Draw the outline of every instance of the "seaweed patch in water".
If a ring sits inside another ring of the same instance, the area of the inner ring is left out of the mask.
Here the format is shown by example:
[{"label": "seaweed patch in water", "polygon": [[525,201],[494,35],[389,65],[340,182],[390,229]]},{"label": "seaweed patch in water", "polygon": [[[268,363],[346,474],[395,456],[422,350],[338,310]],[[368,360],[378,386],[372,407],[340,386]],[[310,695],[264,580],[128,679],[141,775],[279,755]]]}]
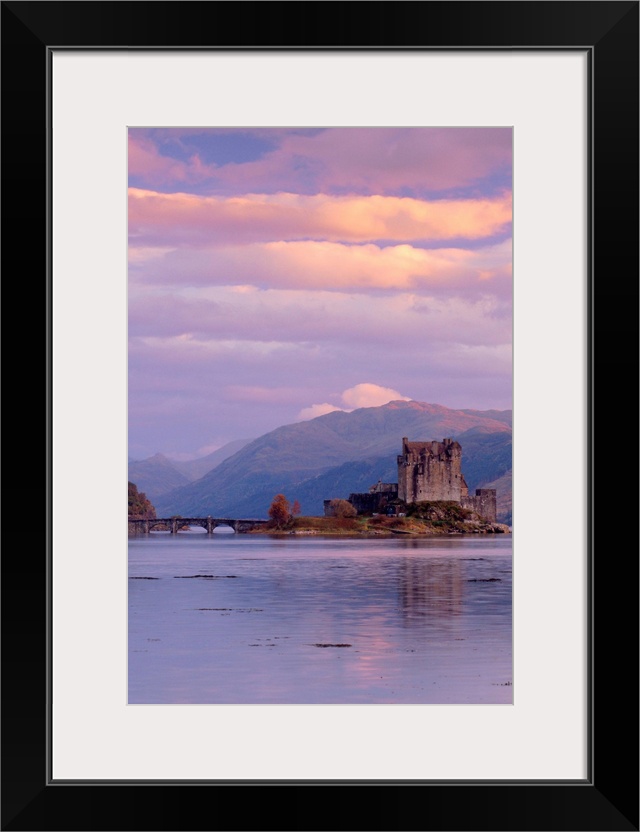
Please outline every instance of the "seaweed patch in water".
[{"label": "seaweed patch in water", "polygon": [[185,579],[199,578],[208,579],[231,578],[236,578],[239,576],[233,575],[228,575],[224,576],[220,575],[212,575],[196,574],[198,575],[184,576],[174,576],[174,578]]},{"label": "seaweed patch in water", "polygon": [[261,612],[265,610],[258,608],[194,608],[198,611],[215,611],[228,612],[232,611],[243,612]]}]

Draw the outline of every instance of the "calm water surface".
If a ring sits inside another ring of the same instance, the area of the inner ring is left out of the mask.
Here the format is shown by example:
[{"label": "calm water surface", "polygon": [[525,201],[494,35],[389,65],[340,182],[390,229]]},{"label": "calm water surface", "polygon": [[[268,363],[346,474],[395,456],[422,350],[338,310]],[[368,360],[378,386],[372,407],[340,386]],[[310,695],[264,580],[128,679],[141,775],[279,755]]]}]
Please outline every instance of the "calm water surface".
[{"label": "calm water surface", "polygon": [[183,533],[174,536],[158,533],[129,540],[129,703],[262,704],[392,703],[397,704],[512,703],[512,567],[510,535],[439,539],[343,539]]}]

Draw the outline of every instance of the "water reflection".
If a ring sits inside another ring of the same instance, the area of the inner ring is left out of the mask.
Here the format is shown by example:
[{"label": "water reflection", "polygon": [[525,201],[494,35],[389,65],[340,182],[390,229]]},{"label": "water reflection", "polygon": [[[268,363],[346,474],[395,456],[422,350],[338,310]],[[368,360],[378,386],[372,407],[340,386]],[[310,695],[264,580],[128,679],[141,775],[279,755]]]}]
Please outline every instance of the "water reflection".
[{"label": "water reflection", "polygon": [[511,701],[511,573],[510,540],[300,540],[232,535],[216,537],[187,534],[183,536],[155,536],[131,542],[129,594],[129,702],[134,703],[502,703]]},{"label": "water reflection", "polygon": [[464,587],[464,564],[458,559],[429,560],[425,559],[418,560],[405,558],[400,564],[398,587],[401,608],[406,625],[427,624],[429,616],[446,617],[457,615],[461,613]]}]

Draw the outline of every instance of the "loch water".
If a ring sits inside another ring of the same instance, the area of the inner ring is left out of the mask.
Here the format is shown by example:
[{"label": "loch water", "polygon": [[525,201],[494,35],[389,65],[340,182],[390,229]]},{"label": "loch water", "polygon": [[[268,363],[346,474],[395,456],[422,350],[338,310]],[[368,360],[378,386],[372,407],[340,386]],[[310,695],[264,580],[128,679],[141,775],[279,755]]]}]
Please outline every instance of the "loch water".
[{"label": "loch water", "polygon": [[195,531],[172,535],[160,532],[129,539],[128,624],[128,702],[135,704],[509,704],[513,702],[512,653],[512,555],[510,535],[356,539],[313,536],[209,535]]}]

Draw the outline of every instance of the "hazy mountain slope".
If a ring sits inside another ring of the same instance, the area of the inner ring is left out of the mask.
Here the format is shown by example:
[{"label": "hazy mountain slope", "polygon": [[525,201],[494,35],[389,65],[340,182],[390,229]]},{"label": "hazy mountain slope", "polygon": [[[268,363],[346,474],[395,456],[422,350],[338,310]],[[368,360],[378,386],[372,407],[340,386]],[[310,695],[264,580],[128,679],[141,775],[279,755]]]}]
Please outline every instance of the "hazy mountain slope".
[{"label": "hazy mountain slope", "polygon": [[[170,514],[248,517],[264,517],[275,493],[282,491],[291,499],[299,499],[304,513],[321,514],[323,499],[342,495],[333,493],[334,474],[318,482],[319,478],[334,469],[345,468],[338,476],[339,485],[347,491],[365,490],[379,478],[397,481],[396,456],[400,451],[403,435],[413,439],[441,439],[446,436],[465,437],[463,448],[463,470],[469,483],[500,476],[510,465],[510,428],[504,421],[476,412],[455,411],[438,405],[415,402],[391,402],[381,407],[360,409],[352,412],[333,412],[309,421],[283,426],[251,442],[197,481],[164,494],[155,503],[159,516]],[[367,460],[382,459],[382,472]],[[358,462],[357,468],[349,469],[347,462]]]},{"label": "hazy mountain slope", "polygon": [[462,447],[462,471],[471,493],[487,481],[496,479],[512,469],[512,446],[511,433],[488,433],[475,429],[456,436]]},{"label": "hazy mountain slope", "polygon": [[[311,421],[325,420],[327,424],[336,435],[352,444],[359,451],[352,458],[400,452],[400,443],[403,436],[430,439],[441,439],[445,437],[455,437],[474,428],[494,432],[504,432],[509,430],[508,423],[493,416],[486,416],[482,411],[468,412],[450,409],[440,405],[409,401],[396,401],[379,407],[359,409],[351,413],[334,412]],[[490,411],[493,415],[499,411]]]},{"label": "hazy mountain slope", "polygon": [[511,427],[512,425],[512,410],[507,410],[501,411],[495,410],[479,411],[470,409],[466,409],[461,412],[470,415],[479,415],[499,421],[503,422]]},{"label": "hazy mountain slope", "polygon": [[188,478],[176,468],[175,464],[163,455],[159,453],[145,460],[129,463],[128,470],[129,481],[136,483],[140,491],[144,492],[154,505],[160,496],[189,482]]},{"label": "hazy mountain slope", "polygon": [[178,461],[172,460],[160,453],[141,461],[129,461],[128,470],[129,481],[135,481],[154,503],[164,494],[199,479],[246,445],[249,440],[236,440],[218,449],[205,457],[187,461]]},{"label": "hazy mountain slope", "polygon": [[[160,514],[196,514],[226,516],[265,517],[272,498],[277,491],[290,490],[293,485],[341,462],[353,450],[345,443],[340,441],[323,425],[314,425],[310,422],[280,428],[250,443],[196,482],[165,495],[155,503]],[[311,424],[311,430],[304,428]]]},{"label": "hazy mountain slope", "polygon": [[385,456],[361,460],[349,461],[326,472],[309,479],[297,485],[291,492],[291,498],[299,501],[303,515],[323,515],[323,500],[337,498],[347,499],[350,493],[368,491],[370,487],[380,479],[384,482],[397,482],[397,465],[395,456]]},{"label": "hazy mountain slope", "polygon": [[233,441],[227,444],[207,455],[196,459],[185,461],[172,461],[174,466],[189,480],[192,481],[199,479],[219,465],[223,461],[239,451],[252,440],[247,439]]}]

